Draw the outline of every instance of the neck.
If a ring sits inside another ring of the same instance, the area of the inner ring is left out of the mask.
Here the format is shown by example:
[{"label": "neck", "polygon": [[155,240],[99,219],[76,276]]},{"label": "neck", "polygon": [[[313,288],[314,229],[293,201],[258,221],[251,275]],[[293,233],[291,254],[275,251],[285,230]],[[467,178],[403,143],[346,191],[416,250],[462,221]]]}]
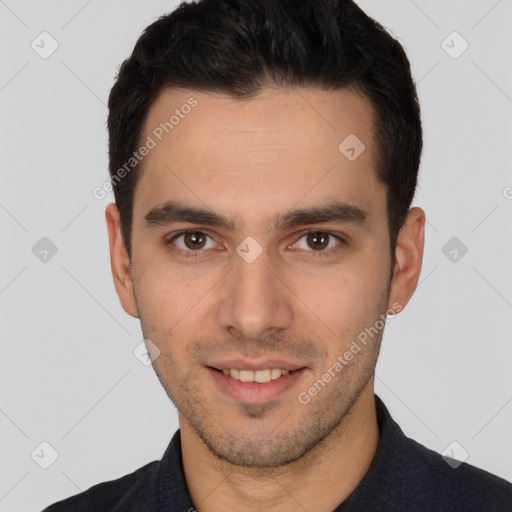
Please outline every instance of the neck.
[{"label": "neck", "polygon": [[215,457],[180,414],[180,426],[184,473],[191,498],[198,512],[211,512],[222,510],[254,511],[273,507],[282,512],[295,511],[300,509],[330,512],[349,496],[367,473],[377,449],[379,434],[373,392],[372,378],[366,387],[336,429],[298,461],[278,468],[255,468],[236,466]]}]

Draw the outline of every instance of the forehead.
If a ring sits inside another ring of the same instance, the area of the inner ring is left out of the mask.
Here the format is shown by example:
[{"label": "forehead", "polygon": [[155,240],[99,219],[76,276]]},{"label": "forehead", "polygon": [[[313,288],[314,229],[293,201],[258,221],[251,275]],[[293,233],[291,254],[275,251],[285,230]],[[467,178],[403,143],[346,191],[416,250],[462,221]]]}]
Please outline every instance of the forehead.
[{"label": "forehead", "polygon": [[[319,142],[326,144],[336,143],[351,133],[367,139],[373,135],[373,110],[367,97],[358,91],[350,89],[331,91],[310,88],[276,89],[268,87],[250,99],[237,99],[225,94],[166,88],[157,97],[148,111],[142,133],[143,137],[151,135],[159,142],[172,137],[176,145],[183,145],[184,150],[191,149],[193,140],[194,151],[245,151],[244,143],[252,144],[256,141],[263,143],[284,144],[307,138],[309,145],[301,148],[305,151]],[[229,140],[225,140],[226,136],[233,137],[233,144],[229,145]],[[228,143],[217,147],[211,142]],[[297,143],[295,150],[301,147]]]},{"label": "forehead", "polygon": [[302,206],[321,203],[327,196],[359,204],[360,208],[369,209],[378,196],[384,196],[384,186],[376,178],[374,162],[373,110],[367,98],[356,91],[347,89],[330,91],[308,88],[278,89],[266,88],[253,98],[242,100],[223,94],[175,89],[164,89],[152,105],[148,113],[140,140],[143,144],[151,139],[152,148],[142,162],[141,175],[135,196],[136,203],[147,208],[174,199],[216,206],[227,211],[229,206],[256,211],[264,204],[266,209],[281,210],[300,202]]}]

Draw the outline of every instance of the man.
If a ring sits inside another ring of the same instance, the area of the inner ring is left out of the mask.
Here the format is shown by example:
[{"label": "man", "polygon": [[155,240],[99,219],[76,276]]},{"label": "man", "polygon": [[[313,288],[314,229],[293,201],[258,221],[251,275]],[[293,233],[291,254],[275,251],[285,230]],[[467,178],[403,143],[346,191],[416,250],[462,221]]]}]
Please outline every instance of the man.
[{"label": "man", "polygon": [[50,511],[318,511],[512,511],[512,486],[504,480],[464,463],[455,469],[439,455],[406,438],[374,391],[374,371],[386,320],[404,309],[417,285],[423,254],[425,213],[412,207],[422,146],[420,111],[408,61],[400,44],[348,0],[203,0],[184,4],[146,29],[120,70],[109,99],[110,171],[116,199],[106,210],[114,284],[125,312],[139,319],[155,371],[179,413],[179,427],[162,458],[118,480],[103,483],[45,510]]}]

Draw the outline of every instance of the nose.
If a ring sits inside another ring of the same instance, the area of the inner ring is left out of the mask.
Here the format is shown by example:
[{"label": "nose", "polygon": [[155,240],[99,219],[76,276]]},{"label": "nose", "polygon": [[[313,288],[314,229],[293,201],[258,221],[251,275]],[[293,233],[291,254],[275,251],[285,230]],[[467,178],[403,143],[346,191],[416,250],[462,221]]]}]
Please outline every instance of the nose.
[{"label": "nose", "polygon": [[256,339],[288,329],[293,319],[292,294],[285,284],[284,276],[279,276],[279,269],[272,267],[268,253],[264,250],[257,259],[249,263],[235,253],[232,271],[227,274],[221,297],[217,315],[217,319],[219,326],[233,334],[249,339]]}]

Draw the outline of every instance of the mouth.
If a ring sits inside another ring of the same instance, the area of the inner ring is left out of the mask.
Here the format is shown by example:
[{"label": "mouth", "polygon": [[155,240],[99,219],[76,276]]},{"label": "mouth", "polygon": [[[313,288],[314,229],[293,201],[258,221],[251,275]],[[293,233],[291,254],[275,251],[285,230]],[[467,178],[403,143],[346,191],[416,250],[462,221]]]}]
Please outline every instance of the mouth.
[{"label": "mouth", "polygon": [[238,380],[242,382],[254,382],[263,384],[280,378],[281,376],[289,374],[291,370],[279,369],[246,370],[232,369],[225,369],[219,370],[214,368],[214,369],[235,380]]},{"label": "mouth", "polygon": [[226,394],[240,402],[249,403],[264,403],[275,399],[295,386],[307,368],[301,367],[293,369],[269,368],[258,369],[218,368],[206,366],[213,380],[214,386],[224,394]]}]

